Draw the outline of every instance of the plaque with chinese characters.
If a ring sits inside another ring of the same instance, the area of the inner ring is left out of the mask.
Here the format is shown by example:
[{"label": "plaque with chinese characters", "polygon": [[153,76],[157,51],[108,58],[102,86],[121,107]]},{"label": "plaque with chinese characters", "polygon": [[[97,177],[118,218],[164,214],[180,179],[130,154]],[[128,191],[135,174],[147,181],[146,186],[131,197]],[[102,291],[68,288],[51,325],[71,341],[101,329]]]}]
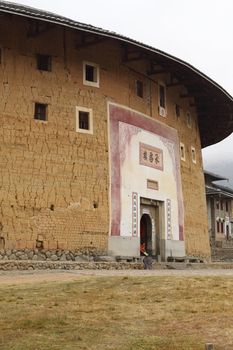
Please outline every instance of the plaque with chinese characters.
[{"label": "plaque with chinese characters", "polygon": [[163,170],[163,152],[162,150],[143,143],[140,143],[140,164],[146,166],[154,168],[159,170]]},{"label": "plaque with chinese characters", "polygon": [[147,179],[147,187],[148,189],[157,190],[159,189],[159,186],[157,181],[155,181]]}]

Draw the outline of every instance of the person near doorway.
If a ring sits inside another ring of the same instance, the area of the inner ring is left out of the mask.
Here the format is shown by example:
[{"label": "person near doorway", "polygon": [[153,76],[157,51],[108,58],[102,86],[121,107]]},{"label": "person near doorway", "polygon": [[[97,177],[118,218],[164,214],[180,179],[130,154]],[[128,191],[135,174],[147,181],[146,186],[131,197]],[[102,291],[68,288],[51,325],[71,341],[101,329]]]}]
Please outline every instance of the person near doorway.
[{"label": "person near doorway", "polygon": [[152,258],[147,254],[149,253],[144,252],[144,256],[143,261],[144,269],[147,270],[147,269],[150,270],[152,269]]}]

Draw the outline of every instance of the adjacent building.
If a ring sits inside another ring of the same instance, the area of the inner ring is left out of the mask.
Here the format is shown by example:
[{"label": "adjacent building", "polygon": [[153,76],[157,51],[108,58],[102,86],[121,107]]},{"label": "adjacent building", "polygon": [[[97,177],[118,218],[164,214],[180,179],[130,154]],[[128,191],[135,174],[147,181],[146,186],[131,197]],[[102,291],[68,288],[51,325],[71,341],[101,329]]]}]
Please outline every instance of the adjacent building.
[{"label": "adjacent building", "polygon": [[233,237],[233,189],[229,187],[221,185],[215,182],[224,180],[228,180],[227,179],[218,175],[205,171],[204,173],[205,177],[206,189],[207,209],[208,215],[208,223],[210,238],[213,244],[220,241],[227,240]]},{"label": "adjacent building", "polygon": [[210,253],[204,178],[202,164],[201,148],[220,141],[233,131],[233,99],[225,90],[208,77],[189,64],[164,52],[115,33],[74,21],[54,14],[20,5],[0,1],[0,235],[0,245],[1,249],[28,250],[38,249],[60,251],[71,250],[129,256],[140,256],[143,250],[164,260],[169,256],[194,255],[209,258]]}]

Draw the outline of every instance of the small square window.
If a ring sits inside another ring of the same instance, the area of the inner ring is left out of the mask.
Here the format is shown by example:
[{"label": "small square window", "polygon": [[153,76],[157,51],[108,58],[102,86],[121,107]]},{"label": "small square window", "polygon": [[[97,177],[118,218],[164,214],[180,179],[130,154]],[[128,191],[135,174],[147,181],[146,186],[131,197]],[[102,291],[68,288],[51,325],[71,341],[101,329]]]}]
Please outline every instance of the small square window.
[{"label": "small square window", "polygon": [[39,120],[46,121],[47,119],[47,104],[35,103],[34,119]]},{"label": "small square window", "polygon": [[47,71],[51,71],[52,65],[52,60],[50,55],[46,55],[38,54],[37,57],[37,68],[38,70]]},{"label": "small square window", "polygon": [[90,109],[83,107],[76,107],[76,132],[79,132],[92,134],[93,132],[93,120],[92,109]]},{"label": "small square window", "polygon": [[143,98],[143,82],[139,80],[136,80],[136,93],[138,97]]},{"label": "small square window", "polygon": [[180,154],[181,160],[185,161],[185,145],[182,143],[180,143]]},{"label": "small square window", "polygon": [[195,163],[196,163],[196,151],[194,147],[191,147],[191,152],[192,162]]},{"label": "small square window", "polygon": [[79,129],[89,130],[89,112],[81,111],[79,111]]},{"label": "small square window", "polygon": [[83,84],[86,85],[97,87],[99,87],[99,67],[97,64],[86,62],[84,62],[83,65]]},{"label": "small square window", "polygon": [[97,80],[96,74],[95,67],[87,64],[86,67],[85,73],[86,77],[85,76],[86,81],[92,82],[96,82],[97,81],[96,78]]}]

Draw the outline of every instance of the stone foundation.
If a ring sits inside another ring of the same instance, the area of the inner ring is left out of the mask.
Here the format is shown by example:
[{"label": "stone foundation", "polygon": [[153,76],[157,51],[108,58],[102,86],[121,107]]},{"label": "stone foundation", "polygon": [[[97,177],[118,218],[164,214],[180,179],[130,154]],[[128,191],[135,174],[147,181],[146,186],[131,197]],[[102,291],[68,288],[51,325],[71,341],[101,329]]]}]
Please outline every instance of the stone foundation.
[{"label": "stone foundation", "polygon": [[[0,261],[0,271],[11,271],[18,270],[22,271],[29,270],[116,270],[143,269],[143,263],[141,262],[136,263],[124,262],[93,262],[95,261],[90,262],[58,261],[54,262],[54,261],[25,261],[14,260],[16,261],[8,260]],[[165,265],[162,267],[158,265],[152,268],[166,268]]]},{"label": "stone foundation", "polygon": [[92,261],[96,258],[101,255],[105,255],[106,252],[94,250],[86,249],[77,250],[73,251],[69,250],[47,250],[33,249],[35,250],[28,249],[24,249],[20,250],[10,249],[6,250],[2,249],[0,252],[0,260],[20,260],[43,261],[75,261],[79,262]]}]

